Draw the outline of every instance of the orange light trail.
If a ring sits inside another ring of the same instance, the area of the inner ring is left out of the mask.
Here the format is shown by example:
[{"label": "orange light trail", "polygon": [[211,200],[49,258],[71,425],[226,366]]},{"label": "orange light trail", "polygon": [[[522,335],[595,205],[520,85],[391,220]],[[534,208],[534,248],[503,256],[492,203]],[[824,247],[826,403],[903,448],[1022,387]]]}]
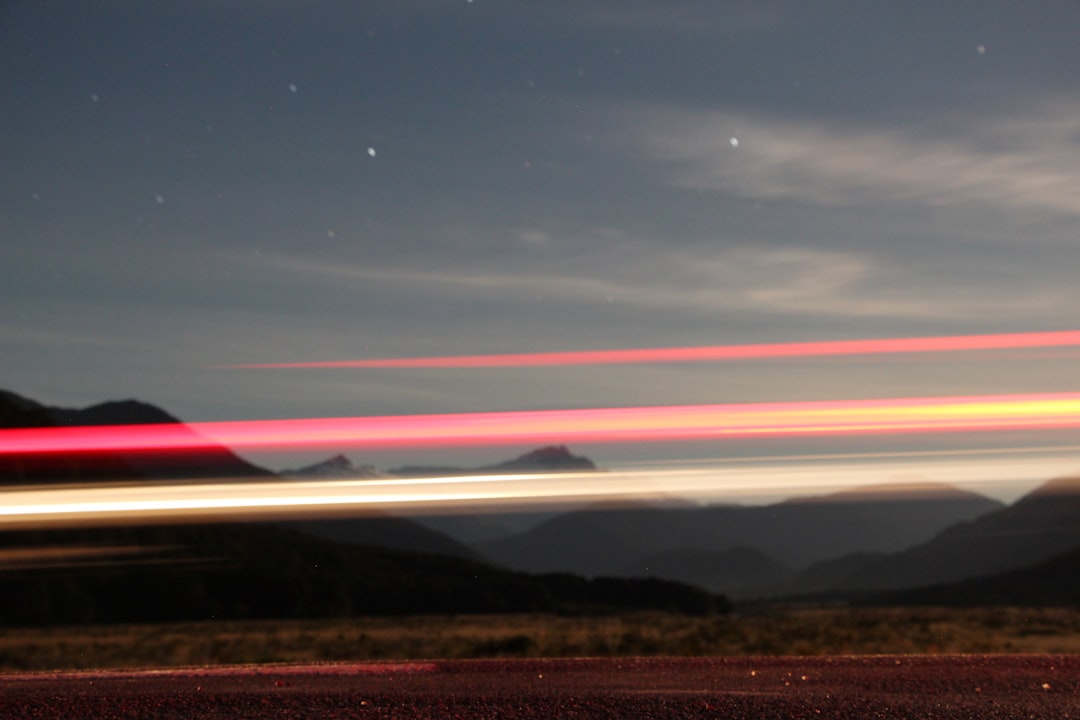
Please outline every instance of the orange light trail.
[{"label": "orange light trail", "polygon": [[315,369],[376,368],[400,369],[413,368],[483,368],[723,361],[736,360],[891,354],[901,354],[1080,346],[1080,330],[1026,333],[854,340],[767,344],[610,350],[399,358],[244,364],[221,366],[230,369]]},{"label": "orange light trail", "polygon": [[725,438],[1050,429],[1080,427],[1080,393],[1010,395],[616,408],[399,416],[210,422],[183,424],[62,427],[0,430],[0,456],[22,454],[81,453],[108,451],[198,450],[222,445],[236,449],[278,449],[306,447],[346,446],[368,448],[471,446],[546,443],[611,443],[721,439]]}]

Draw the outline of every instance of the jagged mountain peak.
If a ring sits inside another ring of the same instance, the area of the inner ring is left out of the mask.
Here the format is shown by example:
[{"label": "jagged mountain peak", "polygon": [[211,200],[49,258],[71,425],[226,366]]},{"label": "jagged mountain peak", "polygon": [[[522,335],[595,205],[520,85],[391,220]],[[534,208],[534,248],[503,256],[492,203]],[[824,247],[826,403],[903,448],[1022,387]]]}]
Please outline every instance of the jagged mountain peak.
[{"label": "jagged mountain peak", "polygon": [[365,464],[356,466],[345,454],[338,454],[322,461],[296,469],[286,470],[279,473],[287,477],[300,478],[346,478],[369,477],[384,477],[374,466]]},{"label": "jagged mountain peak", "polygon": [[533,469],[556,470],[595,470],[596,466],[588,457],[573,455],[565,445],[553,445],[534,449],[514,459],[500,463],[492,467],[496,469]]},{"label": "jagged mountain peak", "polygon": [[333,456],[322,464],[332,467],[346,467],[350,468],[353,467],[351,460],[344,455],[344,454],[338,454]]},{"label": "jagged mountain peak", "polygon": [[468,468],[453,466],[405,466],[388,470],[389,474],[396,476],[414,477],[418,476],[480,474],[547,471],[596,471],[596,465],[588,457],[573,455],[565,445],[553,445],[535,449],[513,459],[496,464]]}]

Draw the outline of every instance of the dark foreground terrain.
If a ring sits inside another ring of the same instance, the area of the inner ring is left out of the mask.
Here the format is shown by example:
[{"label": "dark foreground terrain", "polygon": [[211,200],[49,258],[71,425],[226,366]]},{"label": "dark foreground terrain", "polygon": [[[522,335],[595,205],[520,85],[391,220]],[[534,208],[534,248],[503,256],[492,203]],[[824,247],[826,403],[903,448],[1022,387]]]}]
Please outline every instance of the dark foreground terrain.
[{"label": "dark foreground terrain", "polygon": [[858,656],[805,658],[615,659],[430,661],[170,670],[24,674],[5,676],[0,687],[0,718],[295,718],[755,718],[1041,718],[1080,718],[1080,655],[935,656]]}]

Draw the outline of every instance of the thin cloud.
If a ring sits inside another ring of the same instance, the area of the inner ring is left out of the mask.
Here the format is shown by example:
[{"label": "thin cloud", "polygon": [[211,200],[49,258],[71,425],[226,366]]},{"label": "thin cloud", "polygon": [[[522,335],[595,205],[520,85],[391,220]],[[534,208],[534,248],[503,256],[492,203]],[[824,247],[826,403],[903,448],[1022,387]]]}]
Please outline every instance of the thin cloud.
[{"label": "thin cloud", "polygon": [[281,270],[317,277],[320,284],[335,278],[349,285],[375,286],[384,292],[438,297],[444,301],[482,297],[493,302],[529,302],[535,299],[573,304],[611,303],[623,308],[696,314],[722,311],[749,312],[791,317],[814,315],[842,318],[886,318],[916,320],[961,320],[991,312],[1001,317],[1020,317],[1055,306],[1059,300],[1048,293],[1031,295],[1020,301],[961,285],[913,291],[903,277],[865,256],[852,253],[801,248],[763,249],[744,247],[708,253],[688,250],[654,251],[605,268],[602,275],[571,274],[554,268],[530,266],[529,270],[516,272],[506,268],[448,268],[439,271],[318,261],[281,255],[264,259]]},{"label": "thin cloud", "polygon": [[957,118],[944,126],[859,127],[822,120],[799,121],[746,113],[691,110],[645,110],[634,114],[630,135],[634,145],[645,148],[671,185],[754,198],[777,198],[824,206],[852,206],[886,202],[933,206],[977,205],[1080,215],[1080,107],[1064,103],[1046,103],[1019,116]]}]

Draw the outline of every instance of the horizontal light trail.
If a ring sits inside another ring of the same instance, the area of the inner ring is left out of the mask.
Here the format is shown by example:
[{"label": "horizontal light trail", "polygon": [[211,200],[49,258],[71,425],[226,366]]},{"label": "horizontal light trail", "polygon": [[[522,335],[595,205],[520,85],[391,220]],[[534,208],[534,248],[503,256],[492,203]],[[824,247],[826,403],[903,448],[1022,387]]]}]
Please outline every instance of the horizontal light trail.
[{"label": "horizontal light trail", "polygon": [[829,453],[825,454],[767,455],[697,458],[679,460],[644,460],[632,461],[627,467],[639,468],[654,467],[720,466],[733,464],[746,465],[761,463],[773,464],[810,461],[817,462],[826,460],[837,461],[869,460],[876,461],[886,460],[899,461],[940,458],[951,459],[976,456],[985,459],[1001,456],[1022,455],[1046,455],[1050,453],[1067,453],[1080,458],[1080,445],[1049,445],[1045,446],[1023,446],[982,448],[894,451]]},{"label": "horizontal light trail", "polygon": [[92,426],[0,430],[0,456],[111,451],[196,450],[222,445],[236,449],[281,449],[333,447],[382,448],[468,446],[547,443],[607,443],[720,439],[724,438],[1046,429],[1080,427],[1080,393],[1043,394],[646,407],[283,420],[239,421],[152,425]]},{"label": "horizontal light trail", "polygon": [[1053,331],[1049,332],[930,337],[717,346],[477,355],[438,357],[387,358],[375,359],[245,364],[221,366],[230,369],[433,368],[484,368],[687,362],[708,362],[732,360],[889,354],[900,354],[1080,346],[1080,331]]},{"label": "horizontal light trail", "polygon": [[[1073,454],[1031,458],[961,458],[893,463],[866,463],[808,462],[795,466],[788,464],[621,471],[436,477],[417,479],[382,479],[218,482],[213,484],[91,485],[77,487],[20,489],[0,492],[0,529],[105,524],[129,521],[143,523],[192,521],[201,518],[233,520],[346,515],[356,516],[379,511],[414,514],[572,506],[601,501],[680,497],[733,500],[791,497],[894,482],[930,481],[983,488],[998,483],[1034,483],[1080,470],[1080,458]],[[908,490],[914,493],[927,489],[916,484]]]},{"label": "horizontal light trail", "polygon": [[[0,548],[0,570],[77,567],[111,567],[144,564],[151,562],[166,562],[165,558],[145,557],[176,549],[172,546],[143,547],[135,546],[78,546],[69,545],[65,546],[41,546]],[[176,562],[173,557],[167,561]],[[5,526],[0,519],[0,527]]]}]

